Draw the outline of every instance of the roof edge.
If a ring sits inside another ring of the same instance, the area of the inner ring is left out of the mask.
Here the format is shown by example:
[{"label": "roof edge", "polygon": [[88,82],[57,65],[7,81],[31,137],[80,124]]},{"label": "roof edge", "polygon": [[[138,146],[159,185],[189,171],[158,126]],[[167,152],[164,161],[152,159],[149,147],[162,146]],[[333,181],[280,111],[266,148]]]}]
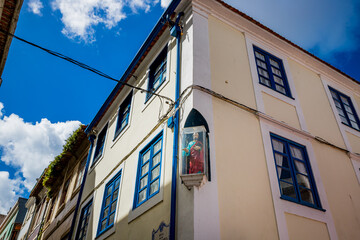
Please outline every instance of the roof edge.
[{"label": "roof edge", "polygon": [[113,101],[116,97],[119,90],[124,86],[123,82],[127,81],[129,77],[137,65],[142,59],[143,56],[146,52],[149,47],[151,47],[151,44],[155,39],[158,34],[166,23],[167,16],[172,14],[181,1],[182,0],[172,0],[172,1],[159,19],[155,26],[148,36],[135,56],[127,69],[104,103],[92,121],[85,130],[85,133],[88,134],[96,125],[100,121],[102,117],[110,106]]}]

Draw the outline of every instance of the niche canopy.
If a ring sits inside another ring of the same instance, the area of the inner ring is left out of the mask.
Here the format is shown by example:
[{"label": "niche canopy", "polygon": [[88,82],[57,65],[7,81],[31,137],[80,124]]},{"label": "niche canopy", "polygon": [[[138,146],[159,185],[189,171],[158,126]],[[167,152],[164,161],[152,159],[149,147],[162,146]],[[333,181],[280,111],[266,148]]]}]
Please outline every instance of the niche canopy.
[{"label": "niche canopy", "polygon": [[207,140],[207,132],[205,126],[196,126],[192,127],[187,127],[182,130],[181,138],[181,172],[180,176],[184,184],[190,189],[194,186],[200,186],[203,179],[207,174],[208,151]]}]

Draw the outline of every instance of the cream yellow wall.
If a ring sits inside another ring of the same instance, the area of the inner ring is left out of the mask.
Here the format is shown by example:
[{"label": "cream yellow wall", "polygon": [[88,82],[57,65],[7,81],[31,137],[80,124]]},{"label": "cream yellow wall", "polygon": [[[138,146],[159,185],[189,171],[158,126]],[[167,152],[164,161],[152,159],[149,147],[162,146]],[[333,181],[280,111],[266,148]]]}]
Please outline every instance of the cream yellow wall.
[{"label": "cream yellow wall", "polygon": [[218,184],[220,223],[221,239],[231,239],[235,236],[239,239],[277,239],[278,237],[273,205],[270,189],[269,180],[259,125],[257,118],[251,114],[240,109],[220,101],[213,99],[213,106],[214,114],[216,164]]},{"label": "cream yellow wall", "polygon": [[346,135],[349,142],[351,146],[352,150],[352,152],[356,153],[360,153],[360,138],[351,133],[350,133],[346,131]]},{"label": "cream yellow wall", "polygon": [[[245,111],[217,99],[213,98],[214,128],[216,166],[218,186],[220,225],[221,239],[231,239],[235,237],[239,239],[277,239],[278,236],[268,176],[259,122],[255,116]],[[212,89],[230,98],[254,108],[256,106],[247,53],[244,34],[209,16],[211,83]]]},{"label": "cream yellow wall", "polygon": [[297,216],[292,214],[285,214],[289,236],[289,240],[326,240],[330,239],[327,227],[325,223],[306,218]]},{"label": "cream yellow wall", "polygon": [[345,148],[345,145],[328,98],[321,80],[319,76],[309,69],[291,59],[287,59],[289,64],[292,76],[303,113],[308,130],[312,135],[320,137],[338,146]]},{"label": "cream yellow wall", "polygon": [[213,17],[209,16],[209,31],[210,53],[211,77],[211,84],[212,90],[225,95],[227,97],[253,108],[256,108],[255,98],[253,85],[251,79],[250,67],[247,53],[244,35],[228,25],[221,22]]},{"label": "cream yellow wall", "polygon": [[270,116],[277,120],[284,122],[293,127],[300,129],[300,125],[297,113],[295,107],[296,106],[291,105],[276,98],[265,93],[262,93],[262,96],[264,104],[265,109],[265,113]]},{"label": "cream yellow wall", "polygon": [[359,220],[360,212],[360,189],[351,161],[345,152],[340,151],[337,149],[327,146],[316,141],[313,141],[312,143],[320,172],[321,178],[327,195],[327,199],[329,203],[335,226],[339,239],[360,239],[360,218]]}]

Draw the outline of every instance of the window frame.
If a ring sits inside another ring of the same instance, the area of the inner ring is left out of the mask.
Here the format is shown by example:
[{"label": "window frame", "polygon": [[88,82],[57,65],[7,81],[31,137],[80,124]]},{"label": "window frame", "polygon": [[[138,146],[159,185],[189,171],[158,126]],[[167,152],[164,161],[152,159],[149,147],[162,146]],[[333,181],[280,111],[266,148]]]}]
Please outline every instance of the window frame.
[{"label": "window frame", "polygon": [[[126,97],[120,105],[118,110],[118,114],[116,126],[115,130],[114,139],[115,140],[120,133],[124,131],[125,128],[129,125],[131,110],[133,108],[131,108],[133,96],[133,92],[131,91]],[[123,127],[122,124],[125,119],[126,122],[126,123]],[[127,109],[125,112],[124,109]]]},{"label": "window frame", "polygon": [[[108,127],[108,124],[106,124],[102,130],[98,135],[97,137],[96,146],[94,150],[94,155],[92,165],[96,165],[95,164],[103,155],[106,139]],[[101,147],[100,144],[100,137],[101,135],[102,139],[101,143],[102,141]]]},{"label": "window frame", "polygon": [[[352,101],[351,97],[350,97],[343,93],[330,86],[327,87],[329,87],[330,95],[332,99],[337,113],[342,124],[343,124],[357,131],[360,131],[360,120],[357,113],[354,105]],[[350,119],[348,115],[349,113],[346,109],[344,105],[346,105],[341,98],[341,97],[345,98],[348,101],[349,105],[348,105],[350,108],[355,119],[357,126],[358,124],[359,129],[354,128],[351,124],[351,122],[355,122],[351,120]],[[341,109],[345,115],[344,117],[348,122],[348,124],[343,121],[337,107],[336,102],[339,102],[341,107]],[[334,97],[332,93],[336,94],[338,98],[339,99],[334,99]]]},{"label": "window frame", "polygon": [[[149,68],[149,73],[148,78],[147,89],[149,92],[147,92],[145,102],[145,103],[154,95],[150,92],[156,92],[165,81],[166,81],[168,69],[167,62],[168,62],[167,58],[168,52],[168,46],[166,45],[160,52],[157,56],[156,58],[151,64]],[[162,69],[164,68],[165,66],[165,69],[160,72],[160,76],[159,78],[155,79],[154,78],[157,73]],[[158,83],[156,88],[154,88],[154,83],[156,83],[158,79],[159,83]],[[159,71],[155,72],[154,72],[157,68],[158,70]],[[160,64],[160,68],[158,68],[159,66]]]},{"label": "window frame", "polygon": [[[253,49],[255,64],[256,70],[258,77],[258,82],[262,85],[275,91],[292,99],[294,99],[291,92],[290,87],[286,73],[284,65],[283,60],[254,45],[253,44]],[[270,82],[270,86],[266,85],[265,83],[261,82],[260,77],[262,77],[259,71],[259,67],[260,68],[266,71],[269,76],[267,80],[271,81]],[[280,77],[281,76],[275,74],[271,71],[271,67],[275,67],[278,71],[279,70],[282,76]],[[257,59],[258,59],[265,63],[266,67],[266,69],[262,67],[257,64]],[[277,83],[274,79],[274,75],[277,77],[282,79],[283,83],[283,85]],[[281,92],[276,89],[276,85],[278,85],[284,88],[285,92],[285,93]],[[263,55],[264,55],[265,59],[265,61],[256,56],[256,52],[258,52]],[[279,68],[278,68],[274,66],[270,63],[270,59],[276,62],[279,66]]]},{"label": "window frame", "polygon": [[[91,217],[92,211],[91,212],[92,208],[93,201],[91,198],[91,200],[87,202],[85,206],[82,208],[81,213],[79,218],[78,229],[77,227],[76,238],[74,239],[79,239],[80,231],[82,231],[83,233],[83,239],[86,239],[87,231],[89,229],[87,229],[90,217]],[[82,220],[86,220],[87,217],[88,222],[84,224],[87,224],[85,231],[85,236],[84,234],[83,229],[84,231],[84,227],[81,228],[81,227],[83,224]],[[84,211],[87,210],[85,218],[84,215]]]},{"label": "window frame", "polygon": [[[286,200],[306,206],[314,208],[322,211],[326,211],[322,207],[321,201],[320,200],[310,162],[307,151],[306,146],[300,144],[293,141],[280,136],[270,132],[270,140],[272,153],[275,166],[276,175],[277,177],[280,194],[280,198]],[[300,189],[298,181],[296,177],[295,177],[298,172],[302,175],[305,175],[295,169],[295,165],[294,160],[299,161],[299,159],[296,159],[291,153],[290,146],[293,146],[299,149],[301,149],[304,159],[300,160],[304,165],[306,169],[307,178],[308,178],[311,188],[306,188],[311,191],[314,200],[314,204],[308,202],[301,199]],[[286,181],[279,179],[278,167],[284,168],[283,166],[279,166],[276,161],[275,153],[282,155],[287,158],[289,166],[288,171],[290,172],[292,180],[292,184],[294,188],[296,194],[296,198],[293,198],[282,193],[282,189],[280,183],[282,181],[286,183]],[[283,143],[286,151],[285,153],[280,152],[275,150],[273,143],[273,139]]]},{"label": "window frame", "polygon": [[[113,227],[116,221],[117,207],[119,202],[118,202],[120,194],[120,186],[122,174],[122,170],[120,170],[106,185],[104,191],[103,199],[100,213],[98,226],[97,231],[97,237],[98,237]],[[107,223],[105,228],[101,231],[101,223],[106,219],[107,219]],[[103,216],[105,208],[109,208],[109,212],[105,218]],[[110,215],[111,215],[114,214],[114,220],[111,224],[107,224],[109,223]],[[111,204],[115,203],[115,208],[113,212],[110,212],[111,208]],[[107,197],[110,197],[110,203],[107,205],[105,205]],[[111,193],[107,196],[107,191],[110,186],[112,189]],[[115,189],[113,186],[118,179],[119,181],[118,185]],[[113,197],[116,190],[118,190],[117,195],[115,201]]]},{"label": "window frame", "polygon": [[[133,209],[137,208],[143,204],[156,195],[160,193],[161,187],[161,177],[162,165],[163,143],[163,131],[162,131],[157,135],[139,152],[139,156],[137,172],[134,198],[133,205]],[[159,182],[157,191],[151,194],[150,193],[150,185],[158,180]],[[159,175],[155,178],[152,181],[150,177],[152,170],[158,167],[159,165]],[[144,200],[140,202],[138,202],[139,193],[146,189],[146,196]],[[146,186],[140,189],[140,180],[146,177],[148,178]],[[141,176],[141,171],[143,166],[149,163],[148,172]],[[148,160],[143,164],[142,161],[142,157],[150,150],[150,155]],[[153,157],[160,154],[160,161],[153,167]],[[153,149],[156,144],[161,141],[160,150],[154,153]]]}]

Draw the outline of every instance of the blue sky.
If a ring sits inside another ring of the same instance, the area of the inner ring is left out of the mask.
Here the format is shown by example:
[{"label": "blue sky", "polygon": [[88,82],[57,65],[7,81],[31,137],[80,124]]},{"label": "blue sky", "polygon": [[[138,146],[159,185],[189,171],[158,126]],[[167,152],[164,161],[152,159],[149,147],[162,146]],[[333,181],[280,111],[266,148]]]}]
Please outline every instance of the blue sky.
[{"label": "blue sky", "polygon": [[[3,83],[0,89],[0,177],[0,213],[6,213],[19,196],[27,197],[36,179],[52,159],[60,152],[63,142],[80,123],[89,124],[116,83],[96,75],[14,39],[12,43],[2,77]],[[102,71],[115,78],[120,78],[141,45],[164,10],[168,0],[25,0],[23,5],[15,35],[78,60]],[[296,2],[281,0],[270,1],[262,0],[225,0],[230,4],[307,50],[328,62],[356,79],[360,80],[359,64],[360,60],[360,34],[356,32],[360,27],[360,2],[356,0],[321,0],[315,1],[305,0]]]}]

